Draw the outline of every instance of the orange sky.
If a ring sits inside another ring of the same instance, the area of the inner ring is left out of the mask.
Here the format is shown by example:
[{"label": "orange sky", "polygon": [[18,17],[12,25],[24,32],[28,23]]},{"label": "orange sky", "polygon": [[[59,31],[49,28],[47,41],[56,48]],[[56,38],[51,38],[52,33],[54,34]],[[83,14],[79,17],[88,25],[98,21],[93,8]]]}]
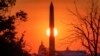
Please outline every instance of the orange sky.
[{"label": "orange sky", "polygon": [[[27,44],[27,46],[32,46],[30,47],[32,50],[32,52],[37,52],[38,50],[39,44],[40,46],[40,44],[42,40],[44,44],[48,49],[48,39],[49,39],[47,35],[46,36],[46,31],[49,25],[49,8],[51,0],[17,0],[16,6],[14,7],[13,12],[18,10],[20,9],[25,11],[26,13],[27,11],[28,17],[28,21],[24,23],[20,23],[22,24],[18,26],[17,25],[19,33],[21,33],[25,30],[26,31],[25,36],[25,40]],[[58,34],[55,39],[56,39],[56,50],[65,50],[67,46],[66,44],[62,44],[66,42],[60,39],[66,38],[65,37],[69,34],[71,33],[67,32],[71,29],[72,29],[72,27],[68,25],[65,24],[69,24],[74,21],[75,21],[72,15],[70,15],[66,9],[67,8],[69,8],[73,10],[74,6],[73,8],[73,0],[52,0],[52,1],[54,5],[54,9],[55,27],[57,28],[58,32]],[[84,47],[76,46],[80,44],[79,43],[74,43],[74,48],[73,45],[69,47],[71,48],[69,49],[75,50],[79,50],[83,48]],[[78,5],[79,5],[80,8],[80,5],[79,4],[83,4],[82,1],[82,0],[80,2]]]}]

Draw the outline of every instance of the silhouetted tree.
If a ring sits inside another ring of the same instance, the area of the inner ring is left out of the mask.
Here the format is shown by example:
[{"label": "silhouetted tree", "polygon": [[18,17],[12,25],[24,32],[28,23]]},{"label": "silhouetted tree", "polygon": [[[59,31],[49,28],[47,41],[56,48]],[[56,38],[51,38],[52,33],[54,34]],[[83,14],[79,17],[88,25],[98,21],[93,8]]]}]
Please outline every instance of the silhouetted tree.
[{"label": "silhouetted tree", "polygon": [[25,22],[27,18],[27,14],[23,11],[19,10],[21,11],[15,13],[15,15],[10,15],[9,13],[11,12],[9,12],[11,8],[15,5],[16,1],[17,0],[0,0],[0,56],[29,56],[30,54],[22,48],[26,47],[25,46],[25,42],[23,41],[24,33],[22,35],[19,40],[16,38],[16,33],[18,32],[15,31],[16,27],[15,24],[17,23],[16,20],[19,20],[21,22]]},{"label": "silhouetted tree", "polygon": [[77,24],[72,24],[74,28],[73,33],[73,35],[72,33],[70,37],[73,37],[70,39],[75,39],[70,42],[73,42],[77,40],[81,40],[82,45],[88,50],[89,50],[89,51],[91,54],[91,56],[97,56],[97,53],[99,49],[100,45],[100,40],[99,42],[100,38],[100,15],[98,3],[100,1],[96,0],[89,0],[90,2],[90,7],[87,8],[89,8],[89,12],[88,10],[85,15],[82,15],[82,12],[79,12],[79,8],[77,7],[76,2],[78,2],[78,0],[77,1],[75,0],[74,4],[75,6],[75,12],[69,9],[66,9],[75,16],[78,18],[75,18],[79,21],[78,22]]}]

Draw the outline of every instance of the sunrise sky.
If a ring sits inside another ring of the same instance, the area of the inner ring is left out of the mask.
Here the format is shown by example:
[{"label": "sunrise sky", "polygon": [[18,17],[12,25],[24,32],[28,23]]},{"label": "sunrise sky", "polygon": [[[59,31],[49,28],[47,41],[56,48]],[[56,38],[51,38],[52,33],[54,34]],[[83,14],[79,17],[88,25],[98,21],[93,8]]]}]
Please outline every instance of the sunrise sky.
[{"label": "sunrise sky", "polygon": [[[40,44],[42,40],[44,44],[48,49],[48,44],[49,40],[48,42],[49,39],[47,35],[46,34],[46,30],[48,29],[49,25],[49,8],[51,1],[53,2],[54,6],[54,13],[55,23],[55,27],[58,31],[58,35],[55,37],[56,43],[56,50],[64,50],[69,46],[63,43],[66,43],[66,40],[61,40],[70,34],[69,30],[74,29],[69,25],[67,25],[73,22],[76,22],[74,18],[74,16],[73,16],[65,9],[68,8],[74,11],[74,6],[73,1],[75,0],[17,0],[16,5],[13,9],[12,13],[13,12],[20,10],[25,10],[23,11],[27,12],[28,16],[28,21],[17,26],[17,31],[18,29],[19,33],[21,33],[25,30],[26,31],[25,34],[25,40],[27,44],[25,45],[27,45],[27,49],[31,50],[32,54],[33,52],[37,52]],[[69,47],[72,50],[80,50],[84,48],[82,47],[81,47],[79,43],[75,42],[77,43],[75,43]],[[83,10],[86,8],[82,8],[86,5],[85,0],[84,1],[84,2],[81,0],[80,0],[78,4],[79,8],[83,9]]]}]

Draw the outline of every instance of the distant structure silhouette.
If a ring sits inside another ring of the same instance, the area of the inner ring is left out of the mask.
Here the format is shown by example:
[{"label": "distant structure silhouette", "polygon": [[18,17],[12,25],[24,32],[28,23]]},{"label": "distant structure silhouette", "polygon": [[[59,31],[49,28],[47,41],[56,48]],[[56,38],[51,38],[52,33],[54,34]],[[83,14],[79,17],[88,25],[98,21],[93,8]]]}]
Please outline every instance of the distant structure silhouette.
[{"label": "distant structure silhouette", "polygon": [[48,56],[48,51],[46,47],[44,45],[42,41],[40,47],[39,45],[38,56]]},{"label": "distant structure silhouette", "polygon": [[50,29],[50,33],[49,42],[49,56],[55,56],[55,44],[54,31],[54,8],[52,3],[51,1],[50,8],[50,23],[49,21],[50,26],[49,24]]}]

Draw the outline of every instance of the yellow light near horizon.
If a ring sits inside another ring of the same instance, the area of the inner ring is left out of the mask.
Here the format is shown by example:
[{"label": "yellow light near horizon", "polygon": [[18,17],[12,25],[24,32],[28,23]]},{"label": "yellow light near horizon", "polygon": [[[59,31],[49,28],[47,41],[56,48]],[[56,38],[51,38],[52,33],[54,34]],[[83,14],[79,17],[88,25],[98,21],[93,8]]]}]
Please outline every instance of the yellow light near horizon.
[{"label": "yellow light near horizon", "polygon": [[[47,36],[50,36],[50,28],[48,28],[46,32]],[[58,32],[56,28],[54,28],[54,36],[57,36]]]}]

